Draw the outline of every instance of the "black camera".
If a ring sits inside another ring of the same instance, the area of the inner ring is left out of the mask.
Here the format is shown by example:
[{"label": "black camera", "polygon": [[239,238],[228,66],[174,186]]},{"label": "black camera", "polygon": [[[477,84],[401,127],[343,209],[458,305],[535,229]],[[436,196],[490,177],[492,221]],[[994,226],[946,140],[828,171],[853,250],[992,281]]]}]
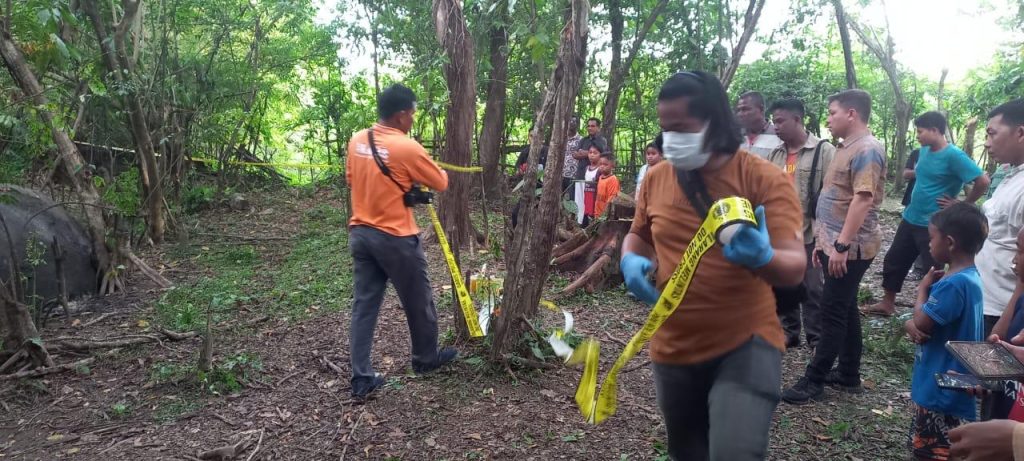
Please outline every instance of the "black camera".
[{"label": "black camera", "polygon": [[433,201],[434,193],[418,185],[414,184],[412,188],[403,194],[403,201],[406,207],[413,207],[422,204],[431,204]]}]

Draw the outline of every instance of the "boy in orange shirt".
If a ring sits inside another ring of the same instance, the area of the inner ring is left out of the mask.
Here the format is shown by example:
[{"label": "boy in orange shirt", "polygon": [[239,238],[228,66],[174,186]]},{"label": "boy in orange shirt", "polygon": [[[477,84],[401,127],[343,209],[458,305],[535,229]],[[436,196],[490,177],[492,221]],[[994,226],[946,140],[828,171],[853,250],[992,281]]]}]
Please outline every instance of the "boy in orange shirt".
[{"label": "boy in orange shirt", "polygon": [[619,194],[620,190],[620,182],[614,174],[614,169],[616,164],[616,160],[613,154],[609,153],[601,154],[598,164],[599,170],[599,178],[597,186],[597,194],[594,212],[594,218],[602,216],[607,206],[613,198]]}]

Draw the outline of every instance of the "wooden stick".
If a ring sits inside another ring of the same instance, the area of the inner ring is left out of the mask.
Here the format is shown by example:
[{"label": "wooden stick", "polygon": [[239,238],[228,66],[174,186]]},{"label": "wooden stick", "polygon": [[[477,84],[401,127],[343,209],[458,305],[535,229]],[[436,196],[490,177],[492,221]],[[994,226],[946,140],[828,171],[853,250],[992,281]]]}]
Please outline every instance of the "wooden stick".
[{"label": "wooden stick", "polygon": [[27,370],[5,375],[0,375],[0,381],[13,380],[27,378],[33,378],[67,371],[90,364],[95,361],[95,357],[89,357],[89,358],[66,364],[49,367]]},{"label": "wooden stick", "polygon": [[162,288],[166,289],[172,287],[173,283],[171,282],[149,266],[131,251],[130,250],[127,254],[128,259],[132,262],[133,265]]},{"label": "wooden stick", "polygon": [[261,429],[261,430],[257,445],[253,452],[247,457],[247,461],[251,461],[258,452],[260,451],[263,438],[265,430],[265,427]]}]

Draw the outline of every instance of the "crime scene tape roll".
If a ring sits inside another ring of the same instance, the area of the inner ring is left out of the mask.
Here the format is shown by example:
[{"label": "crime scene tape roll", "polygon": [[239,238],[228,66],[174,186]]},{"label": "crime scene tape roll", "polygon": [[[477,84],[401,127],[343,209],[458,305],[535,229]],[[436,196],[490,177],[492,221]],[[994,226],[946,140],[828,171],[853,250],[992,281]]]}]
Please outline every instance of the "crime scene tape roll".
[{"label": "crime scene tape roll", "polygon": [[471,337],[481,337],[485,334],[479,324],[478,317],[462,276],[458,267],[436,211],[433,205],[428,204],[427,209],[439,241],[452,278],[455,291],[459,304],[464,316]]},{"label": "crime scene tape roll", "polygon": [[588,338],[569,354],[568,364],[584,363],[584,370],[575,397],[578,406],[584,418],[592,424],[599,424],[615,413],[617,405],[617,378],[622,367],[635,356],[679,305],[686,293],[701,258],[716,242],[729,241],[742,224],[758,225],[750,201],[741,197],[729,197],[717,201],[712,205],[707,217],[684,252],[681,260],[641,329],[633,335],[606,376],[598,394],[597,387],[597,371],[600,345],[595,339]]}]

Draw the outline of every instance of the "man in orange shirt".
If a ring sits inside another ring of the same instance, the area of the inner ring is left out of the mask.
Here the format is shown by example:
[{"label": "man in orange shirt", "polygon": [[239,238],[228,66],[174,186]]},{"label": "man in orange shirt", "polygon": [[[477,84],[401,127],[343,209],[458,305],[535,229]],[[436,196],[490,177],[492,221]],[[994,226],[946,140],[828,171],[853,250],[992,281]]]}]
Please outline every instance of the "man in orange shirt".
[{"label": "man in orange shirt", "polygon": [[698,230],[713,200],[734,196],[746,198],[756,207],[758,226],[743,226],[726,246],[714,245],[701,259],[680,305],[653,335],[650,350],[656,394],[665,423],[670,457],[676,460],[710,460],[749,461],[766,459],[773,412],[780,398],[781,364],[784,336],[776,311],[771,285],[792,286],[801,282],[807,262],[801,232],[803,221],[797,194],[786,174],[761,157],[740,149],[741,134],[725,93],[717,78],[705,72],[680,72],[667,80],[658,93],[657,111],[663,137],[664,161],[650,168],[641,190],[632,227],[623,242],[620,266],[628,289],[641,300],[651,305],[658,300],[659,290],[648,281],[648,274],[654,271],[658,287],[664,288]]},{"label": "man in orange shirt", "polygon": [[391,281],[399,297],[407,318],[411,337],[413,371],[419,374],[428,373],[455,359],[457,351],[451,347],[438,350],[438,328],[430,281],[427,275],[425,259],[412,211],[413,201],[409,192],[422,186],[442,192],[448,187],[447,175],[435,164],[421,145],[406,135],[413,125],[416,97],[409,88],[396,83],[381,92],[377,100],[379,121],[370,128],[353,134],[348,146],[346,176],[351,192],[352,210],[349,243],[353,258],[354,298],[350,329],[351,386],[353,398],[362,399],[385,383],[384,378],[373,370],[370,356],[376,324],[387,281]]}]

